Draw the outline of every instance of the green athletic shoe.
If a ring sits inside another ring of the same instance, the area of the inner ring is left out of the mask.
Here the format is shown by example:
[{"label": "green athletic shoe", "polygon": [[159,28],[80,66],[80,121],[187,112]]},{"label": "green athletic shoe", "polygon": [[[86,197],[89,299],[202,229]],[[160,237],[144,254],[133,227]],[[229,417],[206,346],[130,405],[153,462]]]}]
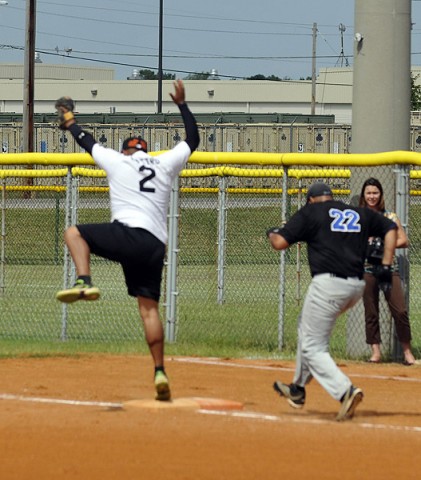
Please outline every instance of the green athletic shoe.
[{"label": "green athletic shoe", "polygon": [[163,371],[156,372],[154,381],[155,385],[156,395],[155,399],[159,401],[171,401],[171,395],[169,383],[168,378]]},{"label": "green athletic shoe", "polygon": [[67,289],[57,292],[56,297],[59,301],[66,303],[72,303],[78,300],[86,300],[90,301],[97,300],[100,296],[100,292],[98,288],[88,284],[85,284],[84,281],[79,279],[72,288]]}]

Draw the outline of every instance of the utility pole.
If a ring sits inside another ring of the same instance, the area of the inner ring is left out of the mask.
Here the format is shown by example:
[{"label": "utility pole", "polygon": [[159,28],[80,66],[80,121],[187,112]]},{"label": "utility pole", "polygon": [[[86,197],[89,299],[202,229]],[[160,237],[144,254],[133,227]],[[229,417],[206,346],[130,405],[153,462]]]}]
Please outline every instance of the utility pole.
[{"label": "utility pole", "polygon": [[[351,153],[371,153],[410,149],[411,43],[411,0],[355,0],[353,83],[352,126]],[[390,166],[377,167],[367,166],[364,170],[364,178],[374,176],[380,180],[384,189],[386,205],[397,212],[403,226],[407,225],[407,204],[409,196],[408,173],[405,166]],[[355,336],[355,328],[362,313],[355,306],[348,316],[349,338],[348,352],[358,356],[367,351],[364,328]],[[385,333],[382,337],[383,345],[392,345],[390,354],[396,359],[402,356],[394,331],[389,328],[392,322],[388,311],[380,311],[380,324]],[[409,265],[406,252],[402,249],[397,249],[396,255],[403,284],[408,286],[409,276]],[[363,179],[352,172],[351,179],[351,192],[357,194],[360,190]],[[408,289],[406,295],[408,305]]]},{"label": "utility pole", "polygon": [[23,137],[22,152],[34,152],[34,124],[33,120],[34,112],[34,75],[35,53],[35,39],[36,11],[36,0],[26,0],[26,24],[24,70],[24,89],[23,120]]},{"label": "utility pole", "polygon": [[410,58],[411,0],[355,0],[355,17],[352,120],[352,153],[369,153],[410,149],[410,103],[411,85],[410,81],[411,71]]},{"label": "utility pole", "polygon": [[317,30],[317,23],[313,23],[312,36],[313,40],[312,49],[312,78],[311,101],[311,115],[315,115],[316,93],[316,52]]},{"label": "utility pole", "polygon": [[159,52],[158,75],[158,109],[157,113],[162,113],[162,89],[163,73],[162,68],[163,46],[163,0],[160,0],[159,17]]}]

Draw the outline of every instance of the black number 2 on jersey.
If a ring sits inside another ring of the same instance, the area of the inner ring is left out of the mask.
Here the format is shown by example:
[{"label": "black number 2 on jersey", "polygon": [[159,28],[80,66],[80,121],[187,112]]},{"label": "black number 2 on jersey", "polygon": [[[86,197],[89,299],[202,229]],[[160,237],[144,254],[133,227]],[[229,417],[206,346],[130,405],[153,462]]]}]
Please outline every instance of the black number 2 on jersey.
[{"label": "black number 2 on jersey", "polygon": [[139,167],[139,172],[143,172],[146,171],[150,173],[141,180],[139,182],[139,187],[140,191],[145,192],[149,192],[153,193],[155,192],[155,188],[151,187],[147,187],[145,184],[153,179],[156,175],[155,170],[151,168],[143,166]]}]

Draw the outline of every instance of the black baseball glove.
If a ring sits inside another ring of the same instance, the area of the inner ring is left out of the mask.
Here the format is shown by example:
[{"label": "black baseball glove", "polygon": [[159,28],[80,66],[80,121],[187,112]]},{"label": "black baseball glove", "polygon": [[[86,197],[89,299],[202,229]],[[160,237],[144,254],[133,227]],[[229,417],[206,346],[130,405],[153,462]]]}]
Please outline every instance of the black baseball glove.
[{"label": "black baseball glove", "polygon": [[384,242],[380,237],[376,237],[369,240],[367,248],[366,255],[367,262],[373,265],[380,265],[382,261],[384,250]]},{"label": "black baseball glove", "polygon": [[380,289],[385,293],[391,289],[392,285],[392,270],[390,265],[373,265],[373,273],[378,283]]},{"label": "black baseball glove", "polygon": [[57,113],[59,122],[59,127],[64,130],[66,130],[65,123],[75,118],[73,113],[74,107],[74,101],[69,97],[65,96],[58,99],[55,104],[55,108],[57,109]]}]

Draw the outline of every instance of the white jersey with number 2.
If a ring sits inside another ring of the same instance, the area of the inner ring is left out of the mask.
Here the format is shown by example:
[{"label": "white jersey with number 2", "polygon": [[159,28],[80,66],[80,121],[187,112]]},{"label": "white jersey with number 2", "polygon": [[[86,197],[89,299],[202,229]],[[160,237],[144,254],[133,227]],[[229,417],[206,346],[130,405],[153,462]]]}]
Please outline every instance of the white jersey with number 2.
[{"label": "white jersey with number 2", "polygon": [[130,156],[124,154],[97,144],[93,145],[92,156],[96,164],[106,172],[110,191],[111,213],[111,221],[116,220],[130,227],[137,228],[142,228],[150,232],[166,245],[167,241],[167,215],[170,196],[173,181],[186,164],[191,153],[189,145],[183,140],[172,149],[157,156],[151,156],[143,151],[139,151]]}]

